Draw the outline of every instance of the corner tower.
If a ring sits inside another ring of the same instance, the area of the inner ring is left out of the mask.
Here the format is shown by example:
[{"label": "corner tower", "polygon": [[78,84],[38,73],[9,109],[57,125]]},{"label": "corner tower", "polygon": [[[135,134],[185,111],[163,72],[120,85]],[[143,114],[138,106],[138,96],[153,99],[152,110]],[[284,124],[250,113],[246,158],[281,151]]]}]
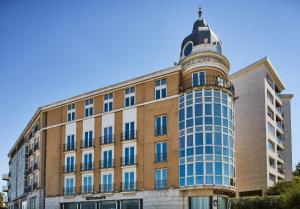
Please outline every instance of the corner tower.
[{"label": "corner tower", "polygon": [[180,89],[179,108],[179,185],[185,197],[189,197],[191,208],[203,208],[199,204],[208,206],[204,208],[227,208],[227,197],[235,194],[235,175],[234,132],[234,87],[228,80],[228,74],[230,66],[229,62],[222,52],[222,43],[218,36],[214,33],[202,17],[202,12],[199,8],[199,17],[194,24],[192,33],[183,40],[181,47],[180,60],[179,64],[182,68]]}]

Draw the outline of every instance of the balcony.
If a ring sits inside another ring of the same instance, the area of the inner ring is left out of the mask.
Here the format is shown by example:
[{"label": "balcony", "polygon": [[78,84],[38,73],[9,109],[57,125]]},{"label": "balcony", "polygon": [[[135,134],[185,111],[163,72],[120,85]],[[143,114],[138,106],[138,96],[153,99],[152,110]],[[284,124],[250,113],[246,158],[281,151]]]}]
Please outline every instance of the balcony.
[{"label": "balcony", "polygon": [[278,151],[277,149],[277,154],[278,158],[284,161],[285,160],[284,155],[282,151]]},{"label": "balcony", "polygon": [[39,143],[35,143],[34,146],[34,151],[35,151],[39,150],[40,144]]},{"label": "balcony", "polygon": [[283,168],[278,167],[277,169],[278,173],[282,174],[283,176],[284,173]]},{"label": "balcony", "polygon": [[90,162],[92,163],[82,163],[81,166],[81,171],[89,171],[94,170],[94,162]]},{"label": "balcony", "polygon": [[277,124],[277,128],[279,129],[276,129],[282,132],[284,127],[283,123],[279,122],[275,123]]},{"label": "balcony", "polygon": [[2,192],[8,192],[9,190],[7,185],[3,185],[5,186],[2,186]]},{"label": "balcony", "polygon": [[166,135],[167,133],[167,126],[161,126],[159,127],[155,127],[155,136],[157,136]]},{"label": "balcony", "polygon": [[103,193],[113,193],[114,192],[116,187],[115,188],[115,184],[100,184],[99,192],[100,190],[102,194]]},{"label": "balcony", "polygon": [[81,148],[83,149],[90,148],[94,147],[94,139],[91,139],[87,140],[83,140],[81,143]]},{"label": "balcony", "polygon": [[37,162],[35,163],[34,164],[34,170],[38,170],[40,168],[40,164],[41,163]]},{"label": "balcony", "polygon": [[280,107],[276,107],[276,111],[278,115],[282,118],[283,118],[283,113]]},{"label": "balcony", "polygon": [[195,87],[210,87],[224,89],[230,91],[233,96],[235,92],[233,84],[230,81],[226,80],[225,79],[218,76],[208,75],[204,76],[199,78],[201,79],[189,79],[182,81],[179,88],[181,92],[182,92],[186,91]]},{"label": "balcony", "polygon": [[124,192],[133,192],[138,190],[139,188],[138,189],[139,184],[136,182],[122,182],[121,185],[121,191]]},{"label": "balcony", "polygon": [[100,145],[112,144],[115,143],[115,135],[107,135],[100,137]]},{"label": "balcony", "polygon": [[109,160],[101,160],[99,164],[99,167],[102,169],[114,168],[115,164],[115,160],[113,159]]},{"label": "balcony", "polygon": [[129,157],[122,157],[121,160],[121,165],[124,166],[129,166],[136,165],[137,163],[136,156],[131,156]]},{"label": "balcony", "polygon": [[76,187],[65,187],[64,190],[64,194],[65,196],[69,196],[76,195]]},{"label": "balcony", "polygon": [[65,174],[70,173],[74,173],[76,170],[76,165],[72,165],[68,166],[63,166],[63,173]]},{"label": "balcony", "polygon": [[282,145],[284,144],[284,140],[285,140],[283,135],[277,135],[277,142]]},{"label": "balcony", "polygon": [[28,152],[28,156],[31,156],[33,154],[33,150],[31,149],[29,149]]},{"label": "balcony", "polygon": [[32,174],[33,172],[33,168],[34,170],[33,166],[29,166],[31,167],[28,167],[28,174]]},{"label": "balcony", "polygon": [[92,194],[93,192],[93,185],[88,185],[90,186],[81,186],[80,188],[81,194]]},{"label": "balcony", "polygon": [[159,153],[155,154],[155,161],[156,163],[161,162],[166,162],[167,160],[167,153]]},{"label": "balcony", "polygon": [[34,183],[33,186],[33,190],[38,190],[39,188],[39,184],[38,183]]},{"label": "balcony", "polygon": [[2,174],[2,180],[4,181],[8,181],[9,179],[9,175],[7,174]]},{"label": "balcony", "polygon": [[167,180],[156,180],[155,183],[155,188],[158,189],[166,189],[167,187]]},{"label": "balcony", "polygon": [[66,143],[68,144],[64,144],[64,152],[66,152],[76,150],[76,144],[74,143]]},{"label": "balcony", "polygon": [[135,140],[138,138],[138,131],[136,130],[134,131],[126,131],[121,133],[121,139],[122,141]]}]

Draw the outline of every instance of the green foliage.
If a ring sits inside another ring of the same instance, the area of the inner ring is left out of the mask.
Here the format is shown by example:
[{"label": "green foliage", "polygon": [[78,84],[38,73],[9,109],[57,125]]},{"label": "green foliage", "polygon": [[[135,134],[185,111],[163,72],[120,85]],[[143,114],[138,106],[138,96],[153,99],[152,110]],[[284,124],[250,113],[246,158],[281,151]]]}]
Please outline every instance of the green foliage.
[{"label": "green foliage", "polygon": [[296,169],[293,173],[294,176],[299,176],[300,178],[300,162],[296,165]]},{"label": "green foliage", "polygon": [[289,188],[288,188],[287,192],[286,192],[282,195],[285,206],[285,208],[292,209],[299,209],[300,207],[300,184],[299,182],[294,184]]},{"label": "green foliage", "polygon": [[293,184],[293,182],[280,182],[276,183],[273,187],[271,187],[266,191],[266,195],[271,196],[276,195],[280,195],[288,191],[288,187],[289,189]]},{"label": "green foliage", "polygon": [[283,200],[282,199],[280,196],[272,196],[270,197],[266,197],[246,198],[240,198],[236,199],[231,202],[231,209],[285,209]]}]

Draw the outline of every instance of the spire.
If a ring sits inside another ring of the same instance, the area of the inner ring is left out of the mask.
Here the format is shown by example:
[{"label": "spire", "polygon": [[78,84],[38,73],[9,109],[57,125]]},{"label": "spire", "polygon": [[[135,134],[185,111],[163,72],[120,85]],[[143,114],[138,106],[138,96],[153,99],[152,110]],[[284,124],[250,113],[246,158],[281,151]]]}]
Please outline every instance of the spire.
[{"label": "spire", "polygon": [[200,6],[198,11],[199,19],[199,20],[202,19],[202,10]]}]

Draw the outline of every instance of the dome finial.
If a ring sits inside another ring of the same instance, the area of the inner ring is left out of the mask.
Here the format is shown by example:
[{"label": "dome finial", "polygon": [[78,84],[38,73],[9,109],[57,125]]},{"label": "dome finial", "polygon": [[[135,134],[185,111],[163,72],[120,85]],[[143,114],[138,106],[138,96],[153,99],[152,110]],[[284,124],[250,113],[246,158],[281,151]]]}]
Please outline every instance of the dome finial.
[{"label": "dome finial", "polygon": [[200,6],[198,11],[199,19],[203,18],[201,17],[202,15],[202,10]]}]

